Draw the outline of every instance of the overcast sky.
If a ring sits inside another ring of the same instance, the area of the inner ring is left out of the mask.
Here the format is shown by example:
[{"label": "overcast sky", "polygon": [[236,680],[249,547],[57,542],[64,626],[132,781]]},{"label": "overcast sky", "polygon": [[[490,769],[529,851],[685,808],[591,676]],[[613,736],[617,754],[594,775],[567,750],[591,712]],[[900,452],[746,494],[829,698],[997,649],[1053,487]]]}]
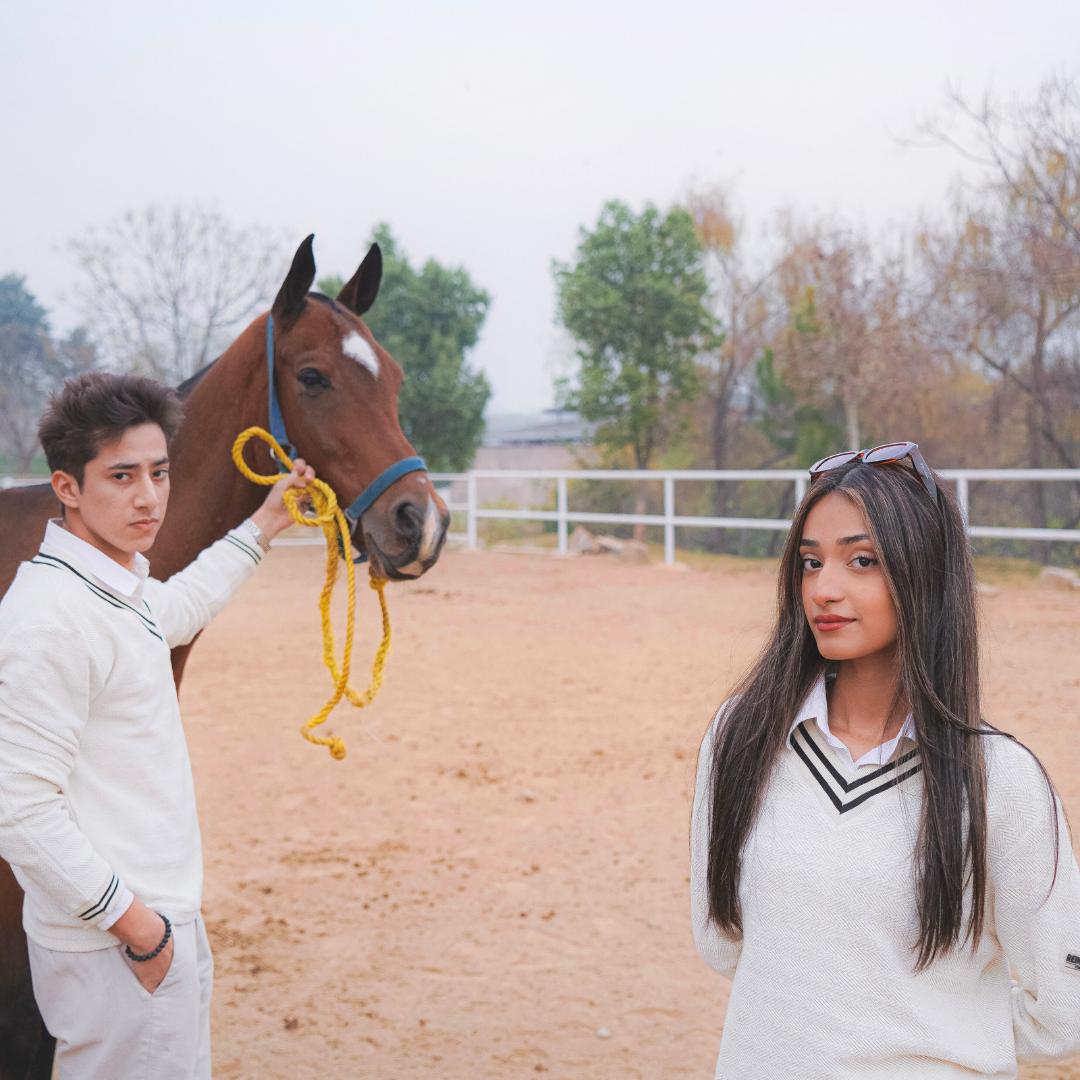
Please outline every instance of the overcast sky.
[{"label": "overcast sky", "polygon": [[556,349],[551,261],[572,256],[580,226],[594,223],[606,199],[668,206],[691,181],[730,183],[751,222],[766,222],[778,207],[845,215],[873,230],[943,206],[959,161],[947,151],[903,148],[919,117],[940,104],[947,79],[977,96],[992,82],[1005,95],[1030,93],[1054,69],[1076,74],[1080,13],[1078,0],[757,1],[441,0],[191,0],[145,3],[100,0],[0,0],[0,273],[26,273],[30,289],[51,309],[55,329],[70,330],[77,318],[69,302],[75,271],[59,250],[68,238],[127,209],[191,199],[213,202],[237,223],[256,221],[283,228],[298,241],[314,230],[319,273],[352,275],[374,222],[388,220],[411,259],[462,265],[494,296],[491,314],[472,361],[486,370],[496,391],[489,412],[530,410],[551,404],[551,359]]}]

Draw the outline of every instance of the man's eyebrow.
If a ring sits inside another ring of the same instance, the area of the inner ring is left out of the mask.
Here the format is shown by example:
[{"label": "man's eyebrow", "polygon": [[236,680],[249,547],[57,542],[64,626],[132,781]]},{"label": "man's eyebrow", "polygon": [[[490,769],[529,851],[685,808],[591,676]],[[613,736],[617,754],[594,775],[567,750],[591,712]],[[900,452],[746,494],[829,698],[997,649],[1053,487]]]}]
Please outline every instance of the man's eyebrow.
[{"label": "man's eyebrow", "polygon": [[[139,467],[139,462],[118,462],[108,466],[106,471],[110,471],[131,470]],[[152,462],[152,466],[155,467],[170,463],[167,456]]]}]

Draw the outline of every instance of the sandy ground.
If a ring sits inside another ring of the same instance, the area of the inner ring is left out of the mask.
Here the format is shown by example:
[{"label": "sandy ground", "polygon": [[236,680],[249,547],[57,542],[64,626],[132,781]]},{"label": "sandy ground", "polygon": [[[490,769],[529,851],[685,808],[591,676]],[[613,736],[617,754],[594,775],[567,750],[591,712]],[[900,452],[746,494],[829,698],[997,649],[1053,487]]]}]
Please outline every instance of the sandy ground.
[{"label": "sandy ground", "polygon": [[[350,746],[344,763],[299,738],[298,724],[321,704],[329,681],[322,666],[315,601],[324,566],[319,548],[280,549],[211,627],[193,653],[182,693],[204,832],[206,871],[205,914],[218,961],[213,1017],[215,1072],[220,1078],[506,1078],[548,1074],[562,1079],[712,1077],[729,985],[697,960],[689,927],[687,834],[696,747],[713,709],[753,653],[770,618],[774,580],[761,568],[681,573],[596,559],[450,552],[423,581],[389,590],[395,640],[386,686],[366,716],[342,708],[330,721]],[[987,715],[1030,741],[1049,767],[1076,822],[1080,820],[1080,597],[1016,585],[987,600]],[[365,587],[360,598],[358,661],[363,672],[376,640],[376,599]],[[1028,1070],[1026,1077],[1080,1077],[1080,1061]]]}]

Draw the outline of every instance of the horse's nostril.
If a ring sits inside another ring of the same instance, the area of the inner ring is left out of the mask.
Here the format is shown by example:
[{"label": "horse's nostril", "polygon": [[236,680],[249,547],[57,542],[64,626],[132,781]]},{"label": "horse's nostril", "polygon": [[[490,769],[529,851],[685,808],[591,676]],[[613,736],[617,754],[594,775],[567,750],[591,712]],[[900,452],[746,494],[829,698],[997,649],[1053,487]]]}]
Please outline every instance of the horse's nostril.
[{"label": "horse's nostril", "polygon": [[423,534],[424,512],[412,501],[407,501],[400,504],[395,511],[395,526],[399,536],[409,541],[418,541]]}]

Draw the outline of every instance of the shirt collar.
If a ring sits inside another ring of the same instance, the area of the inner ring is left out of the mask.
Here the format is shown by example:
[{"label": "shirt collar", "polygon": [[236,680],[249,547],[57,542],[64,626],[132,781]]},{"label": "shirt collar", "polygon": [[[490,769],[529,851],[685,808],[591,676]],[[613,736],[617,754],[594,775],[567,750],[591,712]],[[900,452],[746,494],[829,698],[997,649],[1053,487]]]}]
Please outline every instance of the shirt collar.
[{"label": "shirt collar", "polygon": [[915,743],[915,731],[913,719],[910,714],[906,717],[899,733],[892,739],[870,750],[856,761],[852,760],[849,749],[830,731],[828,719],[828,705],[826,676],[822,675],[813,686],[789,730],[788,742],[789,746],[791,734],[800,723],[813,720],[828,743],[847,762],[857,769],[867,765],[879,766],[888,762],[902,739],[906,738]]},{"label": "shirt collar", "polygon": [[62,525],[62,519],[56,518],[48,521],[43,543],[75,560],[106,586],[124,597],[131,598],[141,593],[142,586],[149,575],[149,561],[140,553],[135,553],[132,572],[126,569],[103,552],[66,529]]}]

